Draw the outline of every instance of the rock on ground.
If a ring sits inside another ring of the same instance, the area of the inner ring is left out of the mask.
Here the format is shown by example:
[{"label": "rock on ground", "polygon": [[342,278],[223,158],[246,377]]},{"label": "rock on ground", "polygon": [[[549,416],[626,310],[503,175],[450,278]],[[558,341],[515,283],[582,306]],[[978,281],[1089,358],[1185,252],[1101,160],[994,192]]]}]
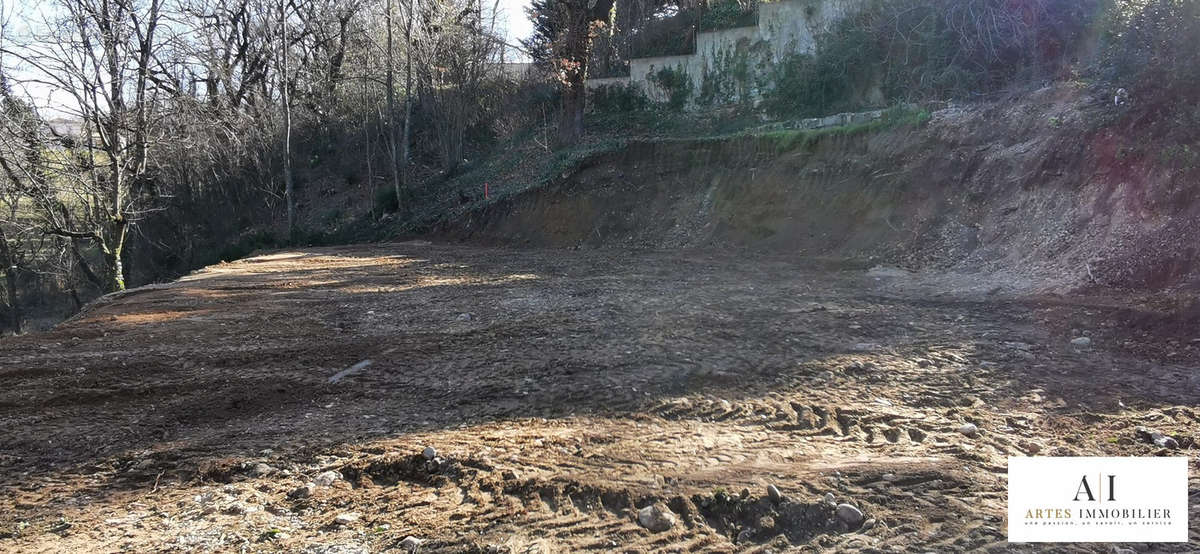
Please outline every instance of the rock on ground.
[{"label": "rock on ground", "polygon": [[400,542],[399,547],[405,552],[412,553],[416,552],[424,540],[413,536],[408,536]]},{"label": "rock on ground", "polygon": [[337,481],[342,479],[342,476],[339,472],[330,470],[332,471],[327,471],[320,474],[314,479],[313,483],[320,487],[326,487],[331,485]]},{"label": "rock on ground", "polygon": [[1166,448],[1175,449],[1179,448],[1179,444],[1177,440],[1154,429],[1149,428],[1142,426],[1136,428],[1135,432],[1139,439],[1159,447]]},{"label": "rock on ground", "polygon": [[310,482],[302,485],[291,491],[288,495],[289,498],[294,499],[300,499],[310,497],[315,492],[316,488],[315,483]]},{"label": "rock on ground", "polygon": [[784,496],[779,489],[774,485],[772,484],[767,486],[767,492],[768,496],[772,502],[777,503],[784,501]]},{"label": "rock on ground", "polygon": [[676,523],[676,519],[672,513],[666,507],[656,503],[641,509],[638,514],[638,522],[647,529],[653,532],[662,532],[671,529]]},{"label": "rock on ground", "polygon": [[837,506],[836,511],[837,518],[852,528],[859,526],[864,520],[864,514],[860,509],[850,504],[842,503]]}]

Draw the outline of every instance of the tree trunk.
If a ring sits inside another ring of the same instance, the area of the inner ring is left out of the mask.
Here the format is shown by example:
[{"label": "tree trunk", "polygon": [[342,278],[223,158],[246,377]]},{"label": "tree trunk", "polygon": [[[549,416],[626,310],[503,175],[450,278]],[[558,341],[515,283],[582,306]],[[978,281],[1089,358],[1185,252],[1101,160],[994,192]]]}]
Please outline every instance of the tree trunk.
[{"label": "tree trunk", "polygon": [[562,147],[574,145],[583,137],[583,116],[586,94],[585,83],[590,44],[588,16],[586,12],[581,14],[571,13],[564,37],[564,53],[561,71],[563,81],[561,110],[559,123],[558,146]]},{"label": "tree trunk", "polygon": [[398,157],[395,118],[394,78],[393,2],[393,0],[388,0],[386,8],[386,61],[387,65],[386,76],[386,91],[388,110],[388,128],[389,150],[391,164],[394,193],[396,198],[396,208],[399,213],[401,198],[400,171]]},{"label": "tree trunk", "polygon": [[[408,165],[410,157],[409,147],[411,128],[410,124],[412,108],[411,96],[412,84],[412,29],[414,18],[415,8],[414,4],[416,0],[409,0],[408,9],[408,16],[405,30],[406,52],[406,80],[404,125],[402,139],[402,150],[401,161],[405,170]],[[407,186],[407,171],[403,172]]]},{"label": "tree trunk", "polygon": [[[374,197],[375,193],[373,166],[372,162],[374,151],[371,142],[370,117],[370,112],[364,109],[363,124],[363,129],[365,145],[366,185],[367,196],[366,200],[370,208],[371,220],[377,219]],[[369,96],[369,91],[364,89],[364,104],[376,104]]]},{"label": "tree trunk", "polygon": [[17,289],[16,277],[16,262],[13,260],[3,228],[0,228],[0,264],[3,268],[6,285],[6,293],[8,298],[10,319],[9,326],[15,333],[20,334],[22,330],[22,317]]},{"label": "tree trunk", "polygon": [[103,250],[108,274],[106,278],[106,292],[124,291],[126,287],[122,255],[128,227],[126,221],[122,218],[118,218],[113,221],[110,236],[112,243],[103,246]]},{"label": "tree trunk", "polygon": [[287,213],[287,222],[289,238],[294,240],[296,235],[295,205],[294,184],[292,172],[291,146],[292,124],[289,85],[288,54],[289,49],[286,16],[285,10],[286,2],[280,2],[280,20],[282,40],[281,49],[281,58],[282,80],[281,92],[283,105],[285,130],[284,137],[284,165],[285,197]]},{"label": "tree trunk", "polygon": [[570,146],[579,142],[583,134],[583,116],[585,105],[585,92],[582,78],[576,79],[569,77],[563,92],[559,126],[559,146]]}]

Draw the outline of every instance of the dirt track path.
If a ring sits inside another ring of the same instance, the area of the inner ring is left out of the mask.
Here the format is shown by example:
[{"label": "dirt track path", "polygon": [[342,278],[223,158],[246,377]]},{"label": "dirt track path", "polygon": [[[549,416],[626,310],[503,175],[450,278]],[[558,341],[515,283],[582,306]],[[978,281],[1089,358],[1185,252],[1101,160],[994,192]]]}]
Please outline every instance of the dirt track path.
[{"label": "dirt track path", "polygon": [[[643,551],[816,550],[909,551],[1004,550],[1005,467],[1008,455],[1153,455],[1157,449],[1136,439],[1133,428],[1144,424],[1174,435],[1194,455],[1200,393],[1196,342],[1140,335],[1129,327],[1129,312],[1076,302],[954,298],[900,293],[893,277],[770,259],[743,259],[699,253],[485,249],[408,243],[278,253],[209,268],[169,285],[131,291],[47,332],[0,343],[0,551],[219,550],[341,552],[401,550],[408,534],[428,539],[420,551]],[[661,500],[681,522],[667,532],[652,533],[636,523],[637,508]],[[828,493],[865,511],[868,528],[841,525],[821,498]],[[329,469],[344,477],[303,499],[287,493]],[[371,364],[335,383],[328,378],[367,359]],[[420,453],[427,444],[438,449],[438,462],[427,467]],[[766,485],[778,485],[789,501],[768,500]],[[1093,347],[1072,347],[1073,334],[1089,335]],[[974,439],[957,432],[968,421],[980,429]],[[1192,538],[1200,537],[1200,518],[1193,507]],[[1195,470],[1190,504],[1200,504]],[[351,512],[359,518],[339,524],[334,517]]]}]

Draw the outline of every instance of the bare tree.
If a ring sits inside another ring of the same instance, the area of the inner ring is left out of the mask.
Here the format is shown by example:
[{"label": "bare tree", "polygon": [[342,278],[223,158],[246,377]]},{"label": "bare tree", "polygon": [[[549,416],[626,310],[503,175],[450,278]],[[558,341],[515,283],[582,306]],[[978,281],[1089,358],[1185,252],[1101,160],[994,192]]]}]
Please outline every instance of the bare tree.
[{"label": "bare tree", "polygon": [[124,249],[131,223],[146,207],[154,192],[148,188],[150,163],[155,142],[154,127],[163,114],[154,112],[160,107],[161,84],[153,78],[162,0],[137,3],[132,0],[59,0],[59,18],[45,26],[46,33],[14,50],[7,50],[37,71],[39,81],[71,96],[77,116],[83,123],[81,155],[76,158],[80,166],[57,174],[55,183],[64,182],[75,198],[64,214],[59,212],[58,190],[51,187],[42,191],[45,232],[68,238],[87,241],[101,252],[104,260],[103,289],[111,291],[125,289]]},{"label": "bare tree", "polygon": [[[5,227],[16,219],[20,198],[14,187],[6,183],[0,186],[0,208],[4,213],[0,215],[0,268],[2,268],[5,285],[0,291],[0,297],[8,315],[3,322],[15,333],[20,333],[22,329],[22,319],[17,286],[17,263]],[[4,41],[9,22],[9,12],[0,9],[0,93],[5,101],[9,98],[10,94],[3,54]],[[7,100],[3,112],[5,116],[9,112]]]},{"label": "bare tree", "polygon": [[288,2],[284,0],[278,0],[278,19],[280,38],[278,53],[280,76],[280,92],[284,124],[283,139],[284,150],[283,155],[286,211],[287,215],[287,226],[289,237],[295,237],[296,231],[296,219],[295,214],[296,206],[294,184],[292,169],[292,131],[291,80],[288,63],[289,53],[289,36],[288,29],[289,25],[286,9]]},{"label": "bare tree", "polygon": [[496,62],[503,43],[487,25],[478,0],[442,0],[427,3],[422,14],[422,26],[412,54],[416,58],[421,104],[427,115],[438,142],[442,168],[451,172],[462,162],[464,135],[466,128],[482,114],[482,106],[489,100],[483,90],[489,80],[498,74]]},{"label": "bare tree", "polygon": [[[368,184],[382,174],[400,201],[412,193],[414,175],[426,165],[452,172],[467,154],[467,129],[482,122],[502,100],[495,93],[502,42],[494,30],[495,0],[54,0],[53,9],[38,10],[17,43],[4,37],[0,50],[22,66],[14,97],[35,87],[71,99],[51,111],[73,122],[68,133],[42,120],[36,110],[2,123],[0,185],[19,198],[22,216],[1,218],[0,276],[29,253],[33,243],[64,272],[61,288],[84,300],[93,293],[120,290],[129,282],[171,277],[159,262],[168,259],[176,271],[209,261],[233,241],[272,226],[286,216],[289,233],[295,233],[304,217],[304,184],[321,182],[322,192],[343,183],[357,186],[359,166],[366,165]],[[1,276],[4,299],[22,292],[7,290],[17,279]],[[27,283],[33,272],[13,269]]]},{"label": "bare tree", "polygon": [[405,64],[405,92],[404,123],[401,141],[401,172],[407,187],[407,170],[410,159],[410,147],[413,79],[412,69],[413,53],[413,28],[416,10],[420,8],[416,4],[417,0],[407,0],[406,4],[407,10],[407,18],[405,26],[405,43],[406,47]]},{"label": "bare tree", "polygon": [[[395,120],[395,91],[394,76],[395,70],[393,28],[393,10],[394,0],[386,0],[387,5],[386,10],[386,90],[388,121],[388,141],[391,164],[392,181],[397,204],[397,210],[399,210],[401,199],[400,166],[397,159],[397,144]],[[406,91],[406,104],[407,102],[407,89]]]}]

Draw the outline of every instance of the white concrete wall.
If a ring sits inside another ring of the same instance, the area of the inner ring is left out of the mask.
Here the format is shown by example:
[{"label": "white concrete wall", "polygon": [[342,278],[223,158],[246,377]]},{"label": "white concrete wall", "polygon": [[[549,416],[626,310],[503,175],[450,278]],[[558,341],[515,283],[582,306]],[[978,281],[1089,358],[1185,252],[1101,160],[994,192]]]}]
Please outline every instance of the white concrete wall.
[{"label": "white concrete wall", "polygon": [[496,65],[501,73],[511,78],[518,79],[522,78],[536,67],[533,63],[525,62],[504,62]]},{"label": "white concrete wall", "polygon": [[603,86],[620,85],[627,85],[630,81],[630,77],[618,77],[598,78],[588,79],[585,84],[587,89],[589,90]]},{"label": "white concrete wall", "polygon": [[697,33],[696,50],[693,54],[630,59],[630,77],[588,79],[588,88],[606,85],[631,83],[640,87],[652,100],[666,101],[666,92],[653,85],[649,76],[667,67],[686,71],[693,84],[693,97],[700,94],[705,72],[728,72],[722,61],[730,59],[730,52],[753,57],[750,64],[752,74],[740,93],[756,99],[761,93],[757,84],[766,78],[762,66],[778,63],[790,54],[810,52],[815,49],[815,37],[852,11],[863,0],[785,0],[777,2],[759,3],[759,20],[758,25]]},{"label": "white concrete wall", "polygon": [[779,61],[788,54],[812,52],[816,46],[815,37],[826,30],[834,23],[843,18],[859,5],[862,0],[791,0],[759,4],[759,33],[762,38],[770,42],[775,62]]}]

